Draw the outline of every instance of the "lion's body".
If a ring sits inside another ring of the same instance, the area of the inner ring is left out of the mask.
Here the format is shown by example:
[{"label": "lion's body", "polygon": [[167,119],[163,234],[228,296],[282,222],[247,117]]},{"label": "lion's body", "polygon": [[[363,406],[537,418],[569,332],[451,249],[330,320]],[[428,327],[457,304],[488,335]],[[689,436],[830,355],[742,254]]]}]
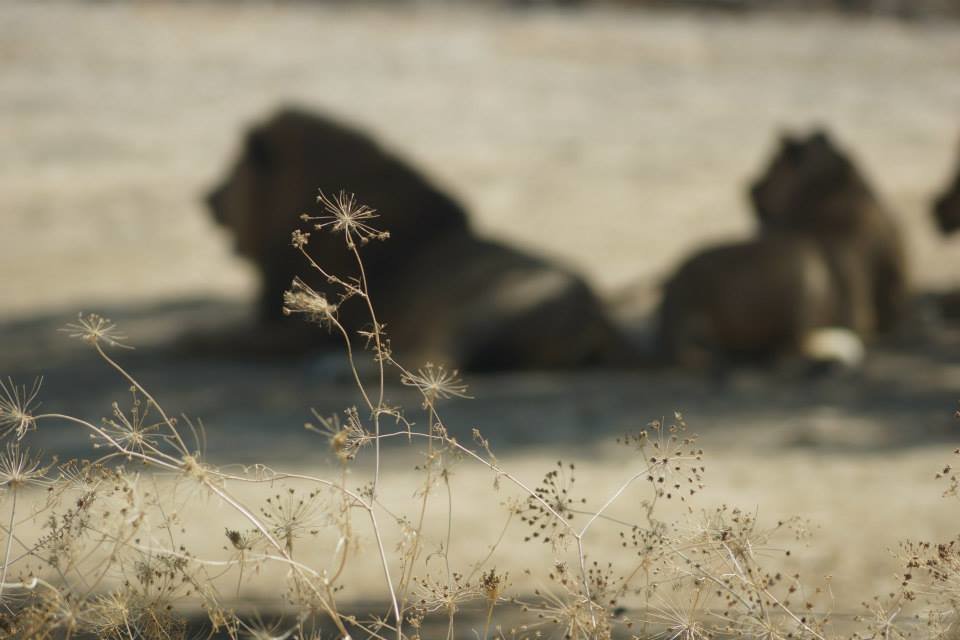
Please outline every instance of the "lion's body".
[{"label": "lion's body", "polygon": [[840,311],[830,280],[829,268],[818,245],[803,238],[787,234],[708,248],[695,254],[681,265],[666,285],[660,313],[658,345],[667,361],[690,367],[700,367],[720,361],[762,360],[781,354],[799,352],[811,328],[831,326],[838,323]]},{"label": "lion's body", "polygon": [[[472,369],[554,368],[610,363],[624,358],[625,342],[584,280],[554,264],[503,245],[477,238],[469,228],[464,210],[414,169],[363,134],[312,114],[286,109],[250,132],[244,149],[230,176],[209,197],[215,218],[235,234],[238,252],[255,263],[262,277],[261,314],[263,331],[282,332],[298,331],[297,320],[281,316],[282,294],[299,275],[312,287],[333,296],[337,292],[291,245],[291,232],[298,228],[311,233],[307,250],[320,266],[341,278],[359,277],[359,265],[340,233],[314,229],[299,218],[302,213],[317,215],[316,193],[355,192],[358,202],[376,209],[379,217],[370,224],[391,234],[387,241],[372,241],[359,247],[371,296],[398,358],[416,365],[427,359]],[[339,307],[338,319],[352,333],[369,328],[370,317],[362,302],[354,297]],[[315,328],[303,350],[329,341],[321,328]]]}]

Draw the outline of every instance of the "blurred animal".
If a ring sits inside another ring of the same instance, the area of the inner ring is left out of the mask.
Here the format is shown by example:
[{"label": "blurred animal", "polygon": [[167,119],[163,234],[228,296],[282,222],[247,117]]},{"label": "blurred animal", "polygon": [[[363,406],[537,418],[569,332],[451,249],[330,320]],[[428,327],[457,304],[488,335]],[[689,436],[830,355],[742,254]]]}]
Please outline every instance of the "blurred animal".
[{"label": "blurred animal", "polygon": [[717,363],[746,360],[758,361],[797,356],[815,361],[834,360],[853,366],[863,357],[863,340],[896,327],[906,302],[905,258],[897,226],[851,161],[832,142],[825,132],[816,132],[803,139],[784,138],[765,172],[749,190],[761,226],[759,235],[751,240],[704,249],[683,262],[666,284],[658,318],[657,344],[661,357],[670,362],[701,367]]},{"label": "blurred animal", "polygon": [[831,272],[833,286],[846,305],[841,324],[866,337],[895,329],[903,317],[907,299],[907,275],[905,253],[900,231],[895,221],[848,156],[834,144],[826,132],[816,131],[804,138],[783,137],[766,171],[751,187],[750,193],[762,233],[795,234],[809,238],[819,243]]},{"label": "blurred animal", "polygon": [[943,193],[936,198],[933,207],[933,212],[939,228],[945,234],[956,232],[960,227],[960,167],[959,165],[951,183]]},{"label": "blurred animal", "polygon": [[[361,275],[355,256],[347,248],[343,234],[309,228],[300,216],[305,213],[317,215],[316,193],[352,192],[381,217],[367,222],[391,234],[387,241],[374,240],[361,247],[364,271],[379,317],[400,359],[417,358],[475,370],[568,367],[609,363],[623,358],[626,343],[583,278],[549,262],[504,245],[474,236],[462,207],[404,161],[361,132],[311,113],[288,107],[248,132],[238,159],[224,181],[209,194],[208,203],[215,219],[232,232],[239,253],[254,263],[261,276],[260,314],[262,330],[273,336],[294,335],[297,320],[282,316],[282,295],[297,275],[313,288],[335,297],[338,292],[291,245],[291,232],[299,227],[311,233],[307,251],[325,270],[344,279]],[[351,333],[369,328],[370,318],[363,304],[355,297],[340,306],[338,319]],[[334,344],[321,328],[312,326],[309,340],[292,339],[297,349]]]},{"label": "blurred animal", "polygon": [[[960,166],[959,164],[951,182],[944,192],[937,197],[933,204],[933,214],[939,228],[944,234],[951,234],[960,230]],[[940,293],[937,297],[940,316],[945,320],[951,322],[960,322],[960,290],[955,289]]]},{"label": "blurred animal", "polygon": [[[687,259],[667,282],[659,311],[657,346],[661,360],[688,368],[706,368],[722,364],[768,362],[780,358],[797,356],[817,361],[837,360],[853,366],[859,358],[859,351],[843,346],[841,352],[831,354],[823,339],[817,339],[817,331],[843,325],[844,303],[834,285],[830,267],[819,244],[806,236],[783,233],[704,249]],[[853,342],[859,342],[855,333],[849,332]]]}]

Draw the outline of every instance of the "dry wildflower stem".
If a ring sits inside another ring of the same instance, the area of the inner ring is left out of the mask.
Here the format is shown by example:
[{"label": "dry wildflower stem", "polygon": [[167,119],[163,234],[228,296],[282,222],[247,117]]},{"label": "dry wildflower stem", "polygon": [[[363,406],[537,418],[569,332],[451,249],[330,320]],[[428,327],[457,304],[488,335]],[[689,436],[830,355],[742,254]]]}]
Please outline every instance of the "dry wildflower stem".
[{"label": "dry wildflower stem", "polygon": [[[450,435],[439,411],[440,403],[469,397],[457,373],[431,363],[411,370],[395,361],[371,296],[360,248],[389,236],[374,226],[377,214],[344,192],[332,197],[320,193],[323,216],[303,216],[315,233],[340,233],[357,266],[354,274],[331,274],[309,255],[310,231],[294,230],[291,242],[328,289],[320,292],[298,277],[284,297],[284,309],[340,337],[361,405],[307,427],[327,439],[334,459],[330,478],[275,470],[260,464],[230,473],[205,461],[202,429],[176,419],[105,349],[129,346],[112,321],[97,315],[81,316],[64,331],[86,342],[131,390],[132,406],[127,413],[117,403],[101,425],[60,413],[37,414],[39,381],[29,388],[0,380],[0,431],[19,442],[42,422],[87,429],[98,457],[52,469],[12,443],[0,459],[0,484],[7,488],[9,507],[0,594],[4,622],[19,637],[51,638],[90,633],[109,638],[183,638],[188,634],[174,607],[184,603],[200,604],[209,615],[211,629],[231,637],[318,638],[325,618],[341,638],[418,639],[426,616],[444,616],[448,640],[458,636],[461,609],[474,603],[483,610],[472,637],[500,639],[554,637],[606,640],[612,637],[694,639],[713,637],[803,638],[827,640],[830,615],[815,613],[798,577],[766,564],[770,537],[791,529],[792,521],[764,530],[750,513],[724,507],[707,513],[693,528],[656,518],[662,500],[684,501],[690,518],[697,513],[690,502],[702,487],[703,456],[679,414],[670,424],[658,420],[621,441],[635,452],[638,465],[608,497],[595,502],[577,494],[575,465],[559,463],[534,487],[500,464],[487,441],[475,430],[473,449]],[[928,629],[951,631],[960,597],[960,548],[922,544],[906,547],[908,577],[892,611],[868,609],[862,638],[897,638],[903,607],[923,597],[939,605]],[[455,537],[451,467],[461,460],[479,465],[493,475],[494,490],[508,494],[505,523],[477,561],[460,571],[449,553]],[[223,557],[197,557],[177,538],[191,523],[179,521],[179,505],[164,502],[178,491],[163,491],[133,468],[150,469],[168,476],[192,498],[207,496],[229,507],[247,527],[226,529]],[[369,521],[389,611],[363,620],[342,612],[336,595],[352,578],[351,551],[361,543],[355,509]],[[294,622],[270,624],[239,619],[211,581],[222,576],[235,576],[237,593],[271,564],[285,569],[285,605]],[[527,569],[547,586],[531,594],[508,595],[509,579],[491,565],[517,517],[525,528],[524,544],[548,543],[552,563]],[[422,486],[409,504],[385,504],[381,493],[384,444],[391,441],[422,447]],[[388,382],[417,389],[426,422],[422,429],[385,400]],[[619,533],[623,553],[606,567],[591,559],[588,534],[601,527]],[[305,560],[299,552],[321,528],[334,531],[336,539],[326,567]],[[358,489],[348,488],[348,468],[370,448],[374,464],[369,483]],[[438,540],[430,540],[426,527],[438,491],[444,497],[446,526]],[[633,515],[612,517],[611,509],[641,483],[647,488]],[[345,327],[337,313],[346,304],[362,304],[369,326]],[[46,489],[47,497],[18,520],[18,493]],[[31,542],[18,537],[20,521],[45,521],[44,534]],[[525,620],[510,629],[497,624],[497,611],[506,606]],[[376,363],[376,379],[367,383],[357,363],[363,353]],[[264,501],[240,500],[227,483],[244,484]],[[646,613],[635,622],[623,616],[628,607]],[[943,471],[955,495],[957,483],[949,467]],[[915,574],[930,577],[921,587]],[[387,540],[400,540],[391,552]]]}]

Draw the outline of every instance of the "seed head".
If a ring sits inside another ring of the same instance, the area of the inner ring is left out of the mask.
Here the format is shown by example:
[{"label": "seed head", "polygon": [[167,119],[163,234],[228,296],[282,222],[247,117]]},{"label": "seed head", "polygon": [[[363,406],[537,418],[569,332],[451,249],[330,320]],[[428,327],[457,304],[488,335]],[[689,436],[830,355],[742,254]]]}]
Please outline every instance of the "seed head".
[{"label": "seed head", "polygon": [[428,362],[425,367],[418,369],[416,373],[407,372],[402,375],[401,381],[404,385],[416,387],[423,394],[425,407],[440,399],[447,399],[454,397],[469,399],[471,397],[467,393],[467,385],[463,384],[456,370],[448,371],[443,366],[437,366]]},{"label": "seed head", "polygon": [[8,378],[7,383],[0,379],[0,435],[5,436],[11,432],[15,432],[18,440],[23,438],[26,433],[36,428],[36,422],[33,413],[40,404],[34,401],[39,392],[42,382],[42,378],[35,379],[32,386],[28,389],[25,385],[17,386],[12,379]]},{"label": "seed head", "polygon": [[303,314],[310,321],[329,327],[333,325],[336,319],[337,305],[330,302],[324,295],[317,292],[299,278],[295,278],[291,285],[291,289],[285,292],[283,298],[284,303],[283,310],[284,315]]},{"label": "seed head", "polygon": [[31,457],[29,449],[21,449],[19,443],[8,443],[3,453],[0,453],[0,487],[8,487],[12,489],[18,489],[28,485],[43,485],[47,483],[46,474],[56,461],[44,466],[39,457]]},{"label": "seed head", "polygon": [[294,247],[298,249],[303,249],[307,245],[309,241],[310,233],[306,233],[298,229],[292,232],[291,242]]},{"label": "seed head", "polygon": [[370,239],[383,240],[389,238],[389,233],[370,226],[367,222],[378,217],[374,209],[357,203],[356,196],[341,190],[333,199],[320,191],[316,201],[322,204],[327,215],[317,217],[303,216],[304,220],[319,220],[313,227],[318,230],[330,229],[331,231],[344,233],[347,245],[351,249],[355,247],[356,240],[365,245]]},{"label": "seed head", "polygon": [[93,345],[104,343],[112,347],[132,349],[132,347],[123,343],[128,337],[119,332],[116,325],[109,319],[94,313],[85,315],[80,313],[76,322],[68,323],[61,331],[67,333],[69,337],[81,339]]},{"label": "seed head", "polygon": [[373,436],[363,427],[356,408],[352,408],[345,411],[346,421],[341,421],[340,416],[336,414],[328,417],[312,411],[320,425],[308,423],[304,426],[308,429],[324,435],[328,440],[330,448],[341,463],[345,464],[354,459],[360,448],[373,440]]}]

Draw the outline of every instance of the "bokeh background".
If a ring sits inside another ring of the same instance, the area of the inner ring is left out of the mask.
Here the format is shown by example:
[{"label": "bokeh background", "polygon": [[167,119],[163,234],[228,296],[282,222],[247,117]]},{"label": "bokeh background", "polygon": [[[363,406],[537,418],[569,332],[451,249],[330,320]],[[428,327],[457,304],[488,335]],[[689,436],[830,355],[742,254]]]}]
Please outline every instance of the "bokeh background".
[{"label": "bokeh background", "polygon": [[[55,331],[81,311],[100,311],[117,320],[139,349],[120,356],[169,409],[204,419],[210,456],[221,462],[265,462],[319,472],[330,467],[322,444],[301,428],[312,407],[331,412],[356,403],[351,387],[325,359],[271,360],[195,357],[169,346],[186,330],[215,330],[247,316],[256,290],[254,275],[207,213],[201,198],[227,168],[247,127],[283,104],[298,104],[358,126],[413,162],[466,205],[479,232],[555,259],[583,273],[624,317],[641,318],[655,303],[657,285],[683,257],[704,244],[745,236],[753,230],[744,187],[763,167],[780,132],[825,125],[851,153],[897,216],[908,243],[912,282],[917,294],[960,287],[960,239],[939,236],[928,207],[955,167],[960,129],[960,25],[956,2],[771,3],[718,1],[697,3],[569,4],[229,2],[2,2],[0,13],[0,372],[22,379],[45,373],[44,407],[97,419],[126,389],[86,348]],[[935,322],[912,341],[873,347],[862,370],[826,379],[799,379],[769,371],[739,371],[721,381],[673,371],[530,373],[468,377],[474,399],[449,406],[450,429],[467,435],[475,425],[490,437],[503,462],[534,483],[558,457],[578,461],[580,483],[604,495],[617,486],[630,454],[612,445],[618,433],[681,409],[711,457],[703,507],[726,502],[757,509],[762,519],[804,514],[820,527],[806,558],[807,575],[831,576],[838,610],[850,610],[866,597],[885,591],[896,565],[885,549],[905,537],[946,539],[956,533],[956,505],[942,499],[933,475],[951,457],[960,387],[960,342],[955,328]],[[495,537],[502,522],[482,471],[463,468],[458,477],[466,496],[457,515],[465,531]],[[36,444],[66,456],[84,453],[85,436],[64,431],[35,433]],[[400,500],[415,490],[415,479],[402,455],[387,484]],[[220,531],[228,514],[218,506],[193,515],[200,531]],[[520,544],[504,547],[501,566],[523,566],[531,552]],[[372,566],[349,596],[366,599],[379,576]],[[224,541],[199,535],[198,550],[219,550]],[[417,404],[410,390],[390,389],[397,402]],[[276,593],[261,585],[244,597],[268,599]]]}]

